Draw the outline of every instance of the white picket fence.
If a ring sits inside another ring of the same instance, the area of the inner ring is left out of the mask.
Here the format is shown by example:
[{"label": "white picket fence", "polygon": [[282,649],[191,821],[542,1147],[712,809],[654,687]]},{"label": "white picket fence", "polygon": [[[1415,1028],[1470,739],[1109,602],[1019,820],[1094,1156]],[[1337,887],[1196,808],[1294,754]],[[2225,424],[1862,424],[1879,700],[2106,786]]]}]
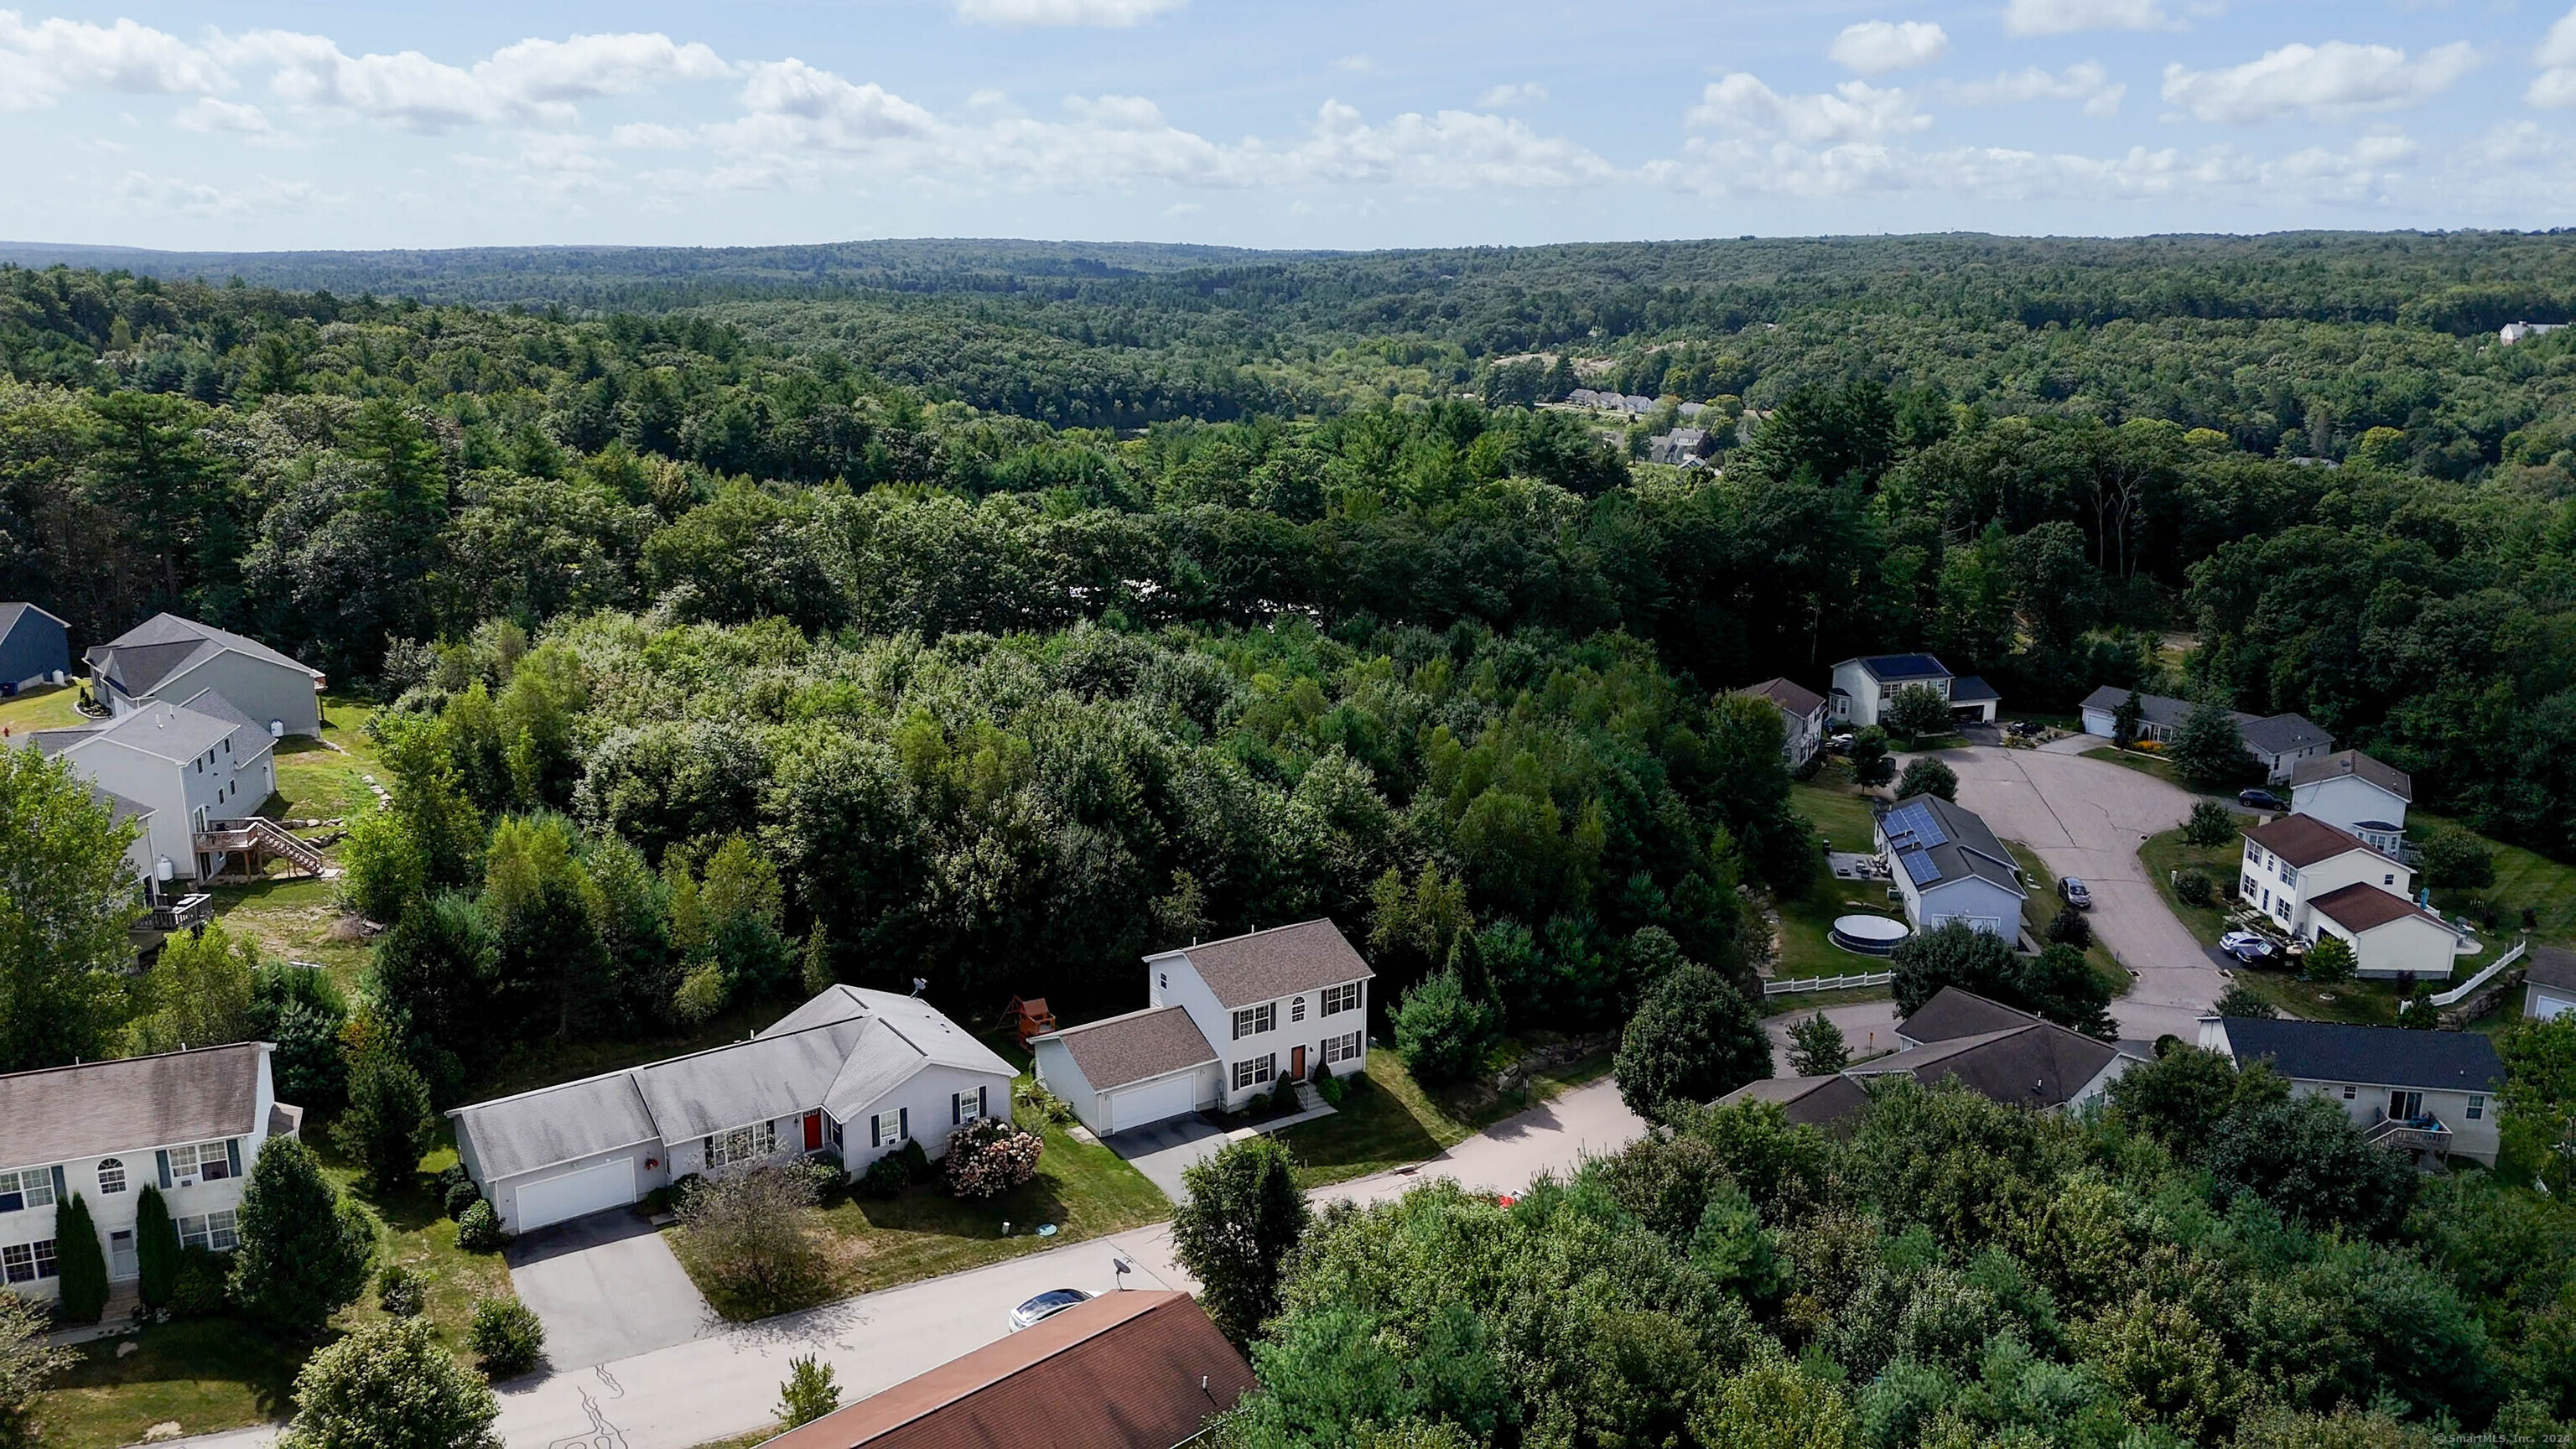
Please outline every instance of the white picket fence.
[{"label": "white picket fence", "polygon": [[1890,971],[1858,975],[1830,976],[1785,980],[1773,980],[1763,983],[1763,994],[1767,996],[1888,985],[1893,983],[1894,973]]},{"label": "white picket fence", "polygon": [[2448,1007],[2468,997],[2526,954],[2527,943],[2518,942],[2513,948],[2460,986],[2432,996],[2430,1000],[2437,1007]]}]

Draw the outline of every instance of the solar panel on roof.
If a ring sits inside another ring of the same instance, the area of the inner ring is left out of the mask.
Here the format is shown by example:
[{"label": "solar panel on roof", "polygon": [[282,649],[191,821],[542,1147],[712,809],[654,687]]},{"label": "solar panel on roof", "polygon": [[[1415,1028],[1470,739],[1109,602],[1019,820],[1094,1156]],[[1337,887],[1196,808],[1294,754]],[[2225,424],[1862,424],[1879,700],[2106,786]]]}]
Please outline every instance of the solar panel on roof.
[{"label": "solar panel on roof", "polygon": [[1900,854],[1899,858],[1911,879],[1918,887],[1934,883],[1940,879],[1939,868],[1926,853],[1919,851],[1909,851]]},{"label": "solar panel on roof", "polygon": [[1888,815],[1888,834],[1892,840],[1900,834],[1910,834],[1918,844],[1927,847],[1948,843],[1948,837],[1928,807],[1918,803],[1898,807]]}]

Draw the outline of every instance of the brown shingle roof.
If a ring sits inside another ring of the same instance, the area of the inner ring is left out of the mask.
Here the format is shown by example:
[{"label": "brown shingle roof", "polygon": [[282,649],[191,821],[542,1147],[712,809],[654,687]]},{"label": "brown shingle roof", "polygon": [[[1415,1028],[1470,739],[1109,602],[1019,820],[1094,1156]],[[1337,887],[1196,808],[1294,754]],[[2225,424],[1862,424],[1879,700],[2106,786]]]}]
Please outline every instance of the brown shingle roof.
[{"label": "brown shingle roof", "polygon": [[0,1168],[42,1165],[124,1151],[250,1135],[256,1127],[258,1066],[267,1047],[256,1042],[229,1045],[0,1076]]},{"label": "brown shingle roof", "polygon": [[2311,899],[2309,905],[2358,934],[2412,915],[2438,924],[2438,919],[2422,911],[2408,898],[2361,881]]},{"label": "brown shingle roof", "polygon": [[1799,716],[1810,716],[1824,708],[1826,701],[1823,697],[1784,678],[1772,678],[1736,691],[1741,695],[1763,698],[1782,709]]},{"label": "brown shingle roof", "polygon": [[2347,776],[2362,779],[2395,795],[2401,800],[2411,803],[2411,776],[2358,750],[2345,750],[2295,764],[2288,781],[2292,788]]},{"label": "brown shingle roof", "polygon": [[975,1449],[975,1445],[1006,1449],[1041,1443],[1066,1449],[1169,1449],[1195,1436],[1208,1418],[1231,1409],[1256,1383],[1247,1364],[1186,1293],[1125,1290],[1104,1295],[768,1441],[766,1449]]},{"label": "brown shingle roof", "polygon": [[1184,956],[1224,1006],[1232,1009],[1370,977],[1374,974],[1329,918],[1319,918],[1159,954]]},{"label": "brown shingle roof", "polygon": [[2293,814],[2279,817],[2244,834],[2253,842],[2299,869],[2359,849],[2387,860],[2383,854],[2370,848],[2356,837],[2332,825],[2309,816]]},{"label": "brown shingle roof", "polygon": [[1134,1012],[1073,1027],[1032,1041],[1057,1040],[1066,1048],[1092,1090],[1102,1091],[1216,1061],[1217,1054],[1183,1007],[1173,1006]]}]

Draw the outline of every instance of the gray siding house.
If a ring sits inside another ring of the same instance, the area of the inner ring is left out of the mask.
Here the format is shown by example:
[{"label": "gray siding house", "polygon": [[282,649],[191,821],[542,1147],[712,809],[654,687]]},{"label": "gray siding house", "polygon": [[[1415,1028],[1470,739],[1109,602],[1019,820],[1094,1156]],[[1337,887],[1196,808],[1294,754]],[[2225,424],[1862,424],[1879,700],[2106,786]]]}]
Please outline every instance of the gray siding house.
[{"label": "gray siding house", "polygon": [[66,622],[30,602],[0,602],[0,686],[21,688],[52,681],[56,673],[67,673],[70,667]]},{"label": "gray siding house", "polygon": [[1907,797],[1878,817],[1873,834],[1880,853],[1889,861],[1891,879],[1901,898],[1908,921],[1919,930],[1932,930],[1956,920],[2011,941],[2018,939],[2026,891],[2011,853],[1976,813],[1929,794]]},{"label": "gray siding house", "polygon": [[2493,1168],[2500,1144],[2496,1098],[2505,1073],[2491,1039],[2483,1034],[2211,1015],[2200,1019],[2199,1045],[2245,1065],[2264,1060],[2290,1082],[2293,1095],[2321,1096],[2339,1107],[2375,1143],[2403,1152],[2465,1157]]},{"label": "gray siding house", "polygon": [[120,717],[151,701],[181,702],[210,689],[271,733],[316,736],[320,728],[318,693],[325,680],[321,674],[254,640],[165,612],[153,617],[109,643],[89,649],[84,657],[95,698]]},{"label": "gray siding house", "polygon": [[[2301,762],[2325,758],[2334,747],[2330,733],[2294,712],[2262,717],[2231,709],[2248,753],[2263,770],[2268,782],[2289,781]],[[2168,741],[2198,707],[2194,702],[2171,697],[2139,693],[2141,711],[2137,739],[2160,742]],[[2083,732],[2101,738],[2113,738],[2116,726],[2115,715],[2133,691],[2107,684],[2093,691],[2080,705]]]},{"label": "gray siding house", "polygon": [[255,815],[276,788],[272,737],[210,689],[179,703],[145,700],[104,724],[36,731],[14,742],[64,759],[89,783],[132,806],[119,814],[138,822],[146,847],[145,878],[157,887],[174,880],[203,880],[219,873],[223,852],[210,846],[208,833],[217,823]]},{"label": "gray siding house", "polygon": [[452,1110],[460,1160],[512,1233],[634,1203],[651,1191],[691,1174],[720,1173],[830,1150],[853,1176],[914,1140],[939,1159],[953,1130],[983,1116],[1010,1116],[1011,1066],[944,1015],[918,999],[838,984],[745,1042]]}]

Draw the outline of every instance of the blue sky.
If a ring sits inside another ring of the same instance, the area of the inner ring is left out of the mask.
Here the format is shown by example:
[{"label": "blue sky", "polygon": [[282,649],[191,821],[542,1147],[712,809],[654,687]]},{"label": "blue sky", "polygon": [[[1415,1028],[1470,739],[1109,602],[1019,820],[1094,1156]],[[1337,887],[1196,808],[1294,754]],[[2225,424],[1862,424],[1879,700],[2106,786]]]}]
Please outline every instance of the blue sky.
[{"label": "blue sky", "polygon": [[926,235],[1197,241],[1251,246],[1346,247],[1965,229],[2027,234],[2560,225],[2576,217],[2576,10],[2520,0],[1990,0],[1986,3],[1408,3],[1404,0],[753,0],[749,3],[339,5],[227,1],[0,11],[0,238],[221,249],[595,242],[742,244]]}]

